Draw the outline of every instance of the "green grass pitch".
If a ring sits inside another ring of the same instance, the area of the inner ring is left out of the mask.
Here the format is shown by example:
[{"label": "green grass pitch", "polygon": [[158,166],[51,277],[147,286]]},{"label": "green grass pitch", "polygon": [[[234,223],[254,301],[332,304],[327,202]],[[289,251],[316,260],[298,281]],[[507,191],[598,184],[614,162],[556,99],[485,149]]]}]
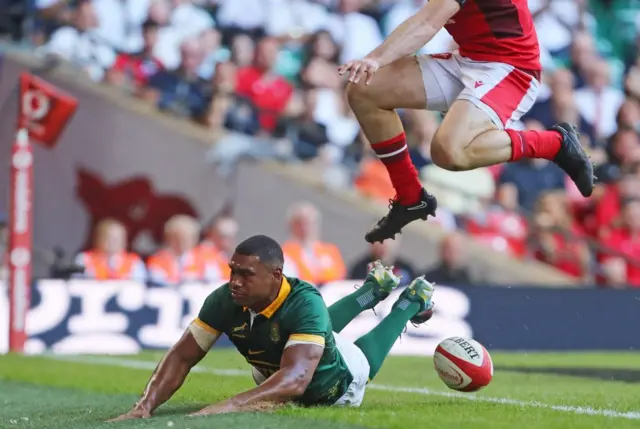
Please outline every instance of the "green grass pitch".
[{"label": "green grass pitch", "polygon": [[15,355],[0,356],[0,428],[62,428],[66,429],[135,428],[175,428],[190,429],[226,427],[259,429],[266,428],[289,429],[422,428],[527,429],[616,428],[640,428],[640,353],[510,354],[494,353],[495,374],[491,385],[476,394],[463,394],[447,389],[434,372],[431,357],[390,357],[368,390],[361,408],[304,408],[290,407],[268,414],[247,413],[195,418],[183,415],[252,387],[249,366],[232,350],[212,351],[192,372],[182,389],[150,419],[106,424],[105,420],[128,410],[138,397],[161,354],[149,352],[134,356],[112,356],[30,357]]}]

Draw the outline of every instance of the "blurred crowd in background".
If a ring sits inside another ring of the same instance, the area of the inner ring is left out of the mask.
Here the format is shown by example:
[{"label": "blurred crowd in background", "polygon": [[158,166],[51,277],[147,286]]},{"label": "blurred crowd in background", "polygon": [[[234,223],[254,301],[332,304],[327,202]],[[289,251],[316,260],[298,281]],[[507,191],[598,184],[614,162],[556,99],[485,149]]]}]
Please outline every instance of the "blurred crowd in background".
[{"label": "blurred crowd in background", "polygon": [[[14,39],[37,46],[37,53],[58,55],[76,65],[92,79],[121,89],[167,113],[187,118],[210,130],[212,145],[208,160],[224,174],[231,174],[238,160],[248,157],[306,163],[330,188],[356,188],[365,196],[385,202],[395,194],[384,169],[371,150],[344,98],[344,80],[336,74],[339,63],[368,54],[395,28],[424,4],[423,0],[36,0],[25,9],[25,1],[4,0],[10,13],[0,19],[2,31]],[[515,258],[534,258],[547,263],[585,283],[611,287],[640,286],[640,36],[640,0],[529,0],[541,44],[543,71],[542,90],[534,107],[517,126],[523,129],[544,129],[560,121],[578,124],[584,144],[597,167],[598,184],[593,197],[585,200],[558,167],[544,160],[529,160],[466,172],[449,172],[432,165],[429,146],[442,116],[426,111],[399,111],[406,128],[413,160],[427,189],[437,195],[440,205],[432,226],[448,231],[441,248],[442,264],[436,267],[412,267],[401,260],[394,263],[411,274],[429,272],[431,281],[474,283],[464,268],[464,233]],[[290,215],[292,240],[286,244],[289,272],[315,282],[362,276],[371,257],[395,261],[398,243],[391,241],[371,247],[357,264],[347,269],[337,248],[321,241],[317,209],[302,203]],[[204,230],[205,240],[198,246],[200,231],[196,220],[181,217],[167,224],[167,248],[201,249],[188,262],[208,276],[221,276],[227,269],[220,234],[237,229],[233,218],[220,218]],[[148,259],[146,267],[132,257],[131,276],[148,276],[156,282],[170,282],[177,270],[161,252]],[[420,52],[437,53],[455,50],[456,45],[444,29]],[[106,274],[104,263],[92,262],[91,252],[79,256],[82,263]],[[127,233],[111,220],[103,227],[105,236]],[[190,238],[175,239],[177,230]]]}]

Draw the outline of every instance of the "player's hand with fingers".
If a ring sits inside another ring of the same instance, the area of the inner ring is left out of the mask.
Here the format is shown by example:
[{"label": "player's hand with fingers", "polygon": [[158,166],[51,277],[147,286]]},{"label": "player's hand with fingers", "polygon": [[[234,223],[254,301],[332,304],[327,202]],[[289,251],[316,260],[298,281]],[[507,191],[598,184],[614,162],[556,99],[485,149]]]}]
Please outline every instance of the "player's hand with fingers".
[{"label": "player's hand with fingers", "polygon": [[115,418],[106,421],[109,422],[113,422],[129,420],[134,419],[146,418],[150,418],[151,416],[150,412],[146,410],[142,409],[134,408],[134,409]]},{"label": "player's hand with fingers", "polygon": [[373,75],[377,72],[380,67],[379,61],[374,58],[366,57],[362,59],[350,61],[339,67],[338,71],[340,75],[348,74],[348,81],[356,84],[363,80],[366,86],[372,81]]}]

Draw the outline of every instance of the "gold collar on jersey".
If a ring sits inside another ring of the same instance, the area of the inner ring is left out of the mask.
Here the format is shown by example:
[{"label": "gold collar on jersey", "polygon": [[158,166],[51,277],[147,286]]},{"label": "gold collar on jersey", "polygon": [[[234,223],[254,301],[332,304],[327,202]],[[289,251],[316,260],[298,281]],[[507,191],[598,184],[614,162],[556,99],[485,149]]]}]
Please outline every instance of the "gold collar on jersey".
[{"label": "gold collar on jersey", "polygon": [[[287,279],[283,275],[281,286],[277,296],[273,302],[267,307],[258,314],[260,314],[270,319],[273,315],[281,306],[290,293],[291,291],[291,286]],[[243,306],[243,311],[245,311],[249,308]]]}]

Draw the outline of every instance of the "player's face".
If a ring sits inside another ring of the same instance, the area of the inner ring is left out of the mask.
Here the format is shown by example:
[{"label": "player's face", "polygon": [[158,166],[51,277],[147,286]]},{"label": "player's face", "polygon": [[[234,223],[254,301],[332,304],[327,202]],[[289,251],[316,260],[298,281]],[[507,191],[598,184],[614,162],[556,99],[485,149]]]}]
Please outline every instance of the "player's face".
[{"label": "player's face", "polygon": [[272,292],[274,282],[277,282],[277,272],[272,272],[266,265],[261,263],[258,257],[241,255],[234,253],[229,262],[231,273],[229,284],[233,300],[238,304],[250,308],[263,303],[268,300]]}]

